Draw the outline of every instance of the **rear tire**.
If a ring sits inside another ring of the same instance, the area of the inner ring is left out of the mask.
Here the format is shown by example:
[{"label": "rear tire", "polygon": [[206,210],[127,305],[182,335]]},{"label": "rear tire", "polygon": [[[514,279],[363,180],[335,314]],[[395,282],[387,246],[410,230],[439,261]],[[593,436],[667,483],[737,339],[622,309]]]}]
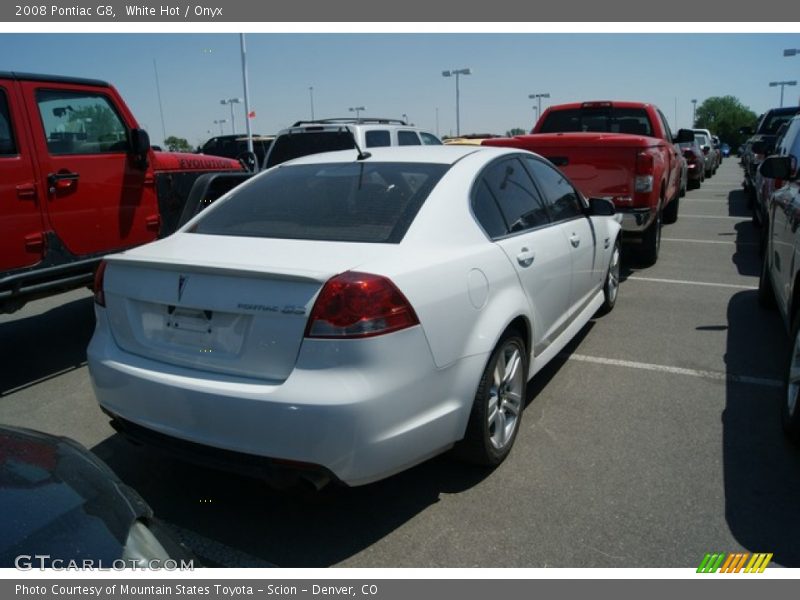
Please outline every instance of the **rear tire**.
[{"label": "rear tire", "polygon": [[614,308],[618,295],[620,276],[621,248],[619,239],[617,239],[614,245],[603,289],[604,297],[604,302],[598,311],[598,314],[603,315],[610,313]]},{"label": "rear tire", "polygon": [[678,219],[679,205],[680,199],[677,197],[671,201],[663,211],[663,224],[671,224],[675,223]]},{"label": "rear tire", "polygon": [[660,249],[662,222],[662,212],[659,206],[656,218],[643,234],[639,251],[640,262],[646,266],[654,265],[657,261]]},{"label": "rear tire", "polygon": [[776,300],[773,287],[771,281],[769,272],[768,257],[765,251],[762,262],[762,267],[759,280],[758,293],[758,303],[762,308],[773,309],[776,307]]},{"label": "rear tire", "polygon": [[524,406],[528,374],[528,358],[524,342],[515,330],[509,330],[501,338],[491,355],[478,386],[465,436],[456,449],[456,454],[465,461],[484,466],[497,466],[508,456],[517,435]]}]

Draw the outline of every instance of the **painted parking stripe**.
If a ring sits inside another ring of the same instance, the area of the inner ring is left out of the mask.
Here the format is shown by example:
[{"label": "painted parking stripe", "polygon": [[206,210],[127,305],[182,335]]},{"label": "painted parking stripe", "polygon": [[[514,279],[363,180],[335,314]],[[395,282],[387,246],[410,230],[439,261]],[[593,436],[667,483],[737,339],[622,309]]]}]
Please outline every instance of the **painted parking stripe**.
[{"label": "painted parking stripe", "polygon": [[694,243],[708,244],[735,245],[746,245],[755,246],[759,245],[758,242],[729,241],[713,240],[686,239],[684,238],[668,238],[662,237],[662,242]]},{"label": "painted parking stripe", "polygon": [[681,202],[685,201],[700,202],[705,202],[723,204],[723,203],[728,204],[730,201],[727,196],[723,197],[722,196],[717,198],[706,198],[700,197],[702,198],[685,197]]},{"label": "painted parking stripe", "polygon": [[648,363],[576,354],[561,355],[569,360],[589,363],[627,368],[694,377],[724,382],[749,384],[775,388],[783,388],[783,382],[775,379],[755,377],[714,371],[693,369]]},{"label": "painted parking stripe", "polygon": [[757,286],[752,286],[732,284],[694,281],[659,278],[654,278],[638,276],[631,276],[624,280],[625,282],[634,281],[640,281],[660,283],[678,284],[726,288],[748,290],[754,290],[758,289]]}]

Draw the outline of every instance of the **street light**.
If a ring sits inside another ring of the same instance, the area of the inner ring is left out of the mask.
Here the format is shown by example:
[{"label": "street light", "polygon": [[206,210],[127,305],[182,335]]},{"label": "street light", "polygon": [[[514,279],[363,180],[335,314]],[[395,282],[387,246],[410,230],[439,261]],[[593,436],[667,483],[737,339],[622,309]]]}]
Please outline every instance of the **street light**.
[{"label": "street light", "polygon": [[539,110],[537,105],[533,105],[532,107],[534,111],[534,127],[538,120],[538,110]]},{"label": "street light", "polygon": [[241,98],[230,98],[228,99],[224,99],[220,100],[220,104],[224,105],[228,104],[229,106],[230,104],[232,129],[232,133],[235,134],[235,117],[234,113],[233,104],[238,104],[242,102]]},{"label": "street light", "polygon": [[770,82],[769,85],[770,87],[774,87],[781,86],[780,107],[783,107],[784,91],[784,86],[797,86],[797,80],[792,80],[790,81],[782,81]]},{"label": "street light", "polygon": [[309,86],[310,99],[311,115],[311,120],[314,121],[314,109],[313,86]]},{"label": "street light", "polygon": [[541,113],[541,98],[550,98],[550,93],[537,93],[535,94],[529,94],[529,99],[537,99],[537,120]]},{"label": "street light", "polygon": [[223,133],[223,124],[226,123],[227,123],[227,119],[223,119],[219,120],[213,120],[214,124],[219,124],[220,128],[220,135],[224,134]]},{"label": "street light", "polygon": [[350,107],[349,110],[351,112],[355,112],[356,114],[356,120],[359,120],[360,112],[366,110],[366,107],[362,106],[357,106],[359,107]]},{"label": "street light", "polygon": [[693,105],[693,110],[692,127],[694,127],[696,123],[696,111],[697,99],[692,99],[691,101]]},{"label": "street light", "polygon": [[456,122],[457,128],[456,135],[460,136],[460,100],[459,77],[461,75],[471,75],[472,73],[470,68],[465,68],[461,69],[447,70],[441,72],[444,77],[455,76],[456,84]]}]

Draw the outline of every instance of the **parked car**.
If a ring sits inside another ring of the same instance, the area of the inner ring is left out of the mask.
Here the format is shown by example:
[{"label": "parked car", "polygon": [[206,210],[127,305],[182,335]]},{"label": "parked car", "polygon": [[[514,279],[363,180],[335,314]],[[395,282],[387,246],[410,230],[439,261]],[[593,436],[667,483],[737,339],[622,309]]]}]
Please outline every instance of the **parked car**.
[{"label": "parked car", "polygon": [[[764,176],[757,170],[755,175],[752,179],[753,183],[750,201],[752,212],[753,224],[757,227],[761,227],[767,220],[767,215],[769,199],[776,188],[777,180]],[[765,156],[776,154],[781,155],[788,155],[788,149],[782,144],[790,122],[786,121],[781,124],[776,133],[774,141],[769,149],[761,149],[767,142],[760,141],[754,142],[753,147]],[[765,230],[763,230],[761,248],[763,248]]]},{"label": "parked car", "polygon": [[0,72],[0,225],[0,312],[14,312],[30,300],[91,284],[95,269],[105,254],[154,240],[173,232],[192,183],[202,173],[241,171],[240,163],[228,159],[180,153],[154,152],[149,140],[114,87],[104,81],[55,76]]},{"label": "parked car", "polygon": [[460,136],[444,137],[442,139],[443,144],[448,145],[481,145],[483,140],[488,139],[502,137],[498,135],[486,133],[480,134],[465,134]]},{"label": "parked car", "polygon": [[657,261],[660,246],[662,223],[674,223],[678,217],[681,182],[682,159],[674,143],[694,139],[690,130],[682,130],[674,138],[662,112],[654,105],[640,102],[594,101],[550,106],[545,110],[533,129],[533,134],[486,140],[482,145],[515,147],[540,153],[565,173],[587,197],[604,197],[612,200],[623,217],[624,240],[636,246],[641,262],[651,265]]},{"label": "parked car", "polygon": [[27,429],[0,426],[0,525],[0,567],[27,570],[45,568],[68,569],[70,562],[80,568],[88,561],[94,569],[145,568],[171,568],[175,565],[195,563],[192,553],[173,538],[139,494],[119,480],[107,465],[74,440]]},{"label": "parked car", "polygon": [[697,140],[680,143],[679,146],[682,154],[687,162],[688,180],[688,189],[694,189],[699,188],[705,179],[705,157]]},{"label": "parked car", "polygon": [[719,166],[719,155],[713,145],[711,137],[707,130],[694,129],[695,135],[695,139],[703,152],[704,158],[704,170],[706,178],[712,177],[716,172]]},{"label": "parked car", "polygon": [[254,164],[262,165],[271,144],[275,137],[256,134],[252,135],[253,149],[255,160],[253,164],[249,162],[248,151],[248,138],[246,134],[233,134],[231,135],[222,135],[213,137],[204,143],[199,150],[202,154],[225,157],[245,162],[247,167],[251,170]]},{"label": "parked car", "polygon": [[357,119],[347,118],[337,118],[314,121],[298,121],[288,128],[279,132],[266,157],[264,166],[268,168],[289,160],[316,153],[350,149],[357,147],[364,149],[392,146],[408,146],[441,145],[441,139],[426,130],[407,124],[404,120],[365,117]]},{"label": "parked car", "polygon": [[755,179],[759,164],[767,156],[772,153],[778,130],[782,124],[787,122],[800,111],[800,106],[773,108],[761,115],[755,128],[749,127],[740,127],[740,133],[750,136],[745,143],[741,154],[744,173],[743,187],[748,194],[750,202],[755,201]]},{"label": "parked car", "polygon": [[729,157],[731,152],[731,148],[729,144],[723,142],[720,147],[722,154],[723,157]]},{"label": "parked car", "polygon": [[95,284],[97,327],[88,349],[89,374],[99,403],[120,432],[171,452],[180,447],[189,460],[213,460],[239,470],[250,464],[262,476],[276,468],[290,468],[319,487],[331,479],[355,486],[381,479],[455,446],[467,461],[496,466],[509,454],[518,431],[528,382],[598,312],[614,308],[619,282],[619,224],[610,201],[584,198],[561,172],[537,155],[515,149],[460,146],[410,148],[374,148],[369,156],[351,151],[313,155],[265,171],[229,192],[169,238],[107,258]]}]

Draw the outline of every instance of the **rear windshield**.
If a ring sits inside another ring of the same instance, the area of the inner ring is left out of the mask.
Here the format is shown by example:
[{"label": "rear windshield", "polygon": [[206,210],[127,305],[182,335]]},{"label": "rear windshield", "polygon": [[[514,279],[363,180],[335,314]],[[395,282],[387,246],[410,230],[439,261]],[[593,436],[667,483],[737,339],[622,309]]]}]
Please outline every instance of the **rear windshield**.
[{"label": "rear windshield", "polygon": [[769,115],[762,124],[758,131],[759,134],[773,135],[777,134],[778,130],[784,123],[788,123],[794,116],[795,113],[780,113],[776,112]]},{"label": "rear windshield", "polygon": [[273,142],[273,146],[267,158],[266,167],[274,166],[293,159],[318,153],[350,149],[355,148],[352,134],[347,130],[339,130],[337,131],[327,131],[307,132],[281,135]]},{"label": "rear windshield", "polygon": [[264,174],[237,188],[229,198],[211,208],[190,231],[196,233],[271,238],[378,243],[399,243],[430,192],[448,169],[449,165],[422,163],[355,163],[340,163],[285,166]]},{"label": "rear windshield", "polygon": [[645,109],[606,107],[598,107],[596,108],[578,108],[552,111],[546,117],[539,132],[544,133],[573,132],[602,132],[635,134],[652,136],[652,128]]}]

